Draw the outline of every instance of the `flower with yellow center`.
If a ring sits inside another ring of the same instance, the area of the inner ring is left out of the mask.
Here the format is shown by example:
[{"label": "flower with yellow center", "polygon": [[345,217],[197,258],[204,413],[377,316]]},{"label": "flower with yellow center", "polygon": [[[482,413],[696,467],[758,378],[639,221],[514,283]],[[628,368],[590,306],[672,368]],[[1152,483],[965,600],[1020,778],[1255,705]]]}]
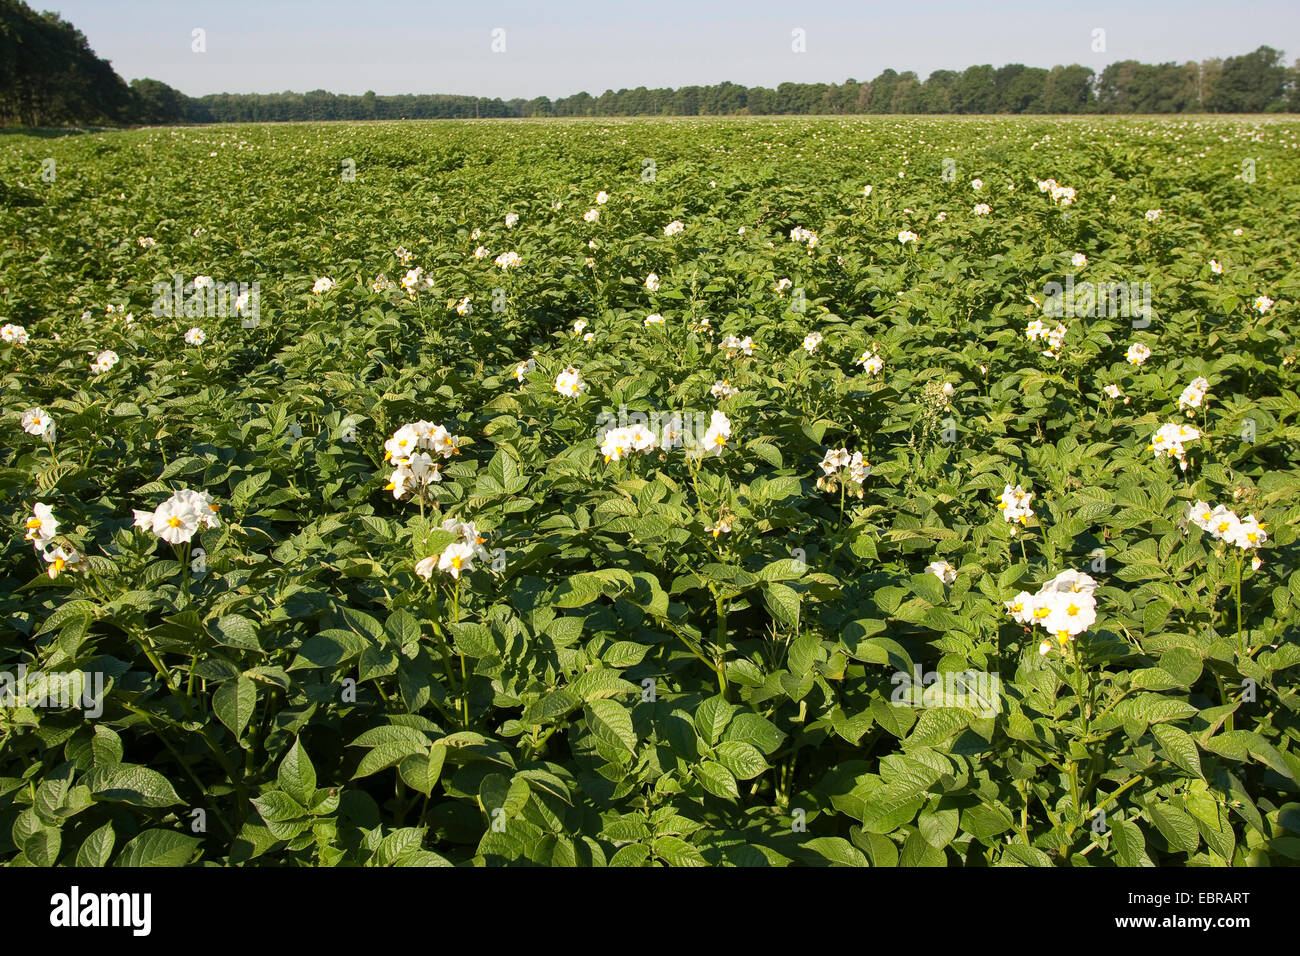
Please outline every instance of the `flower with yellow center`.
[{"label": "flower with yellow center", "polygon": [[42,556],[49,566],[46,571],[50,579],[54,579],[65,570],[73,570],[83,562],[80,556],[75,550],[59,547],[49,551],[42,552]]},{"label": "flower with yellow center", "polygon": [[39,436],[44,435],[53,425],[52,419],[41,409],[37,407],[25,411],[21,417],[21,424],[25,432],[32,435]]},{"label": "flower with yellow center", "polygon": [[474,556],[474,549],[469,545],[459,541],[447,546],[438,558],[438,569],[450,574],[454,579],[458,579],[461,574],[470,570]]},{"label": "flower with yellow center", "polygon": [[51,505],[39,502],[34,505],[32,517],[27,520],[25,540],[34,542],[36,548],[43,548],[55,535],[59,523],[53,514]]}]

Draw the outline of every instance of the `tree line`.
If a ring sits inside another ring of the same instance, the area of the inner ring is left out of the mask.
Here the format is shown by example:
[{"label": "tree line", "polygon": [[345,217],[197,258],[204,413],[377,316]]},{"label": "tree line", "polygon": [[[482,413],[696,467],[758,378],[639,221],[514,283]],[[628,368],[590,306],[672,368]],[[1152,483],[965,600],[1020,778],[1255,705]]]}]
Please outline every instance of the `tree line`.
[{"label": "tree line", "polygon": [[916,72],[887,69],[866,83],[851,78],[842,83],[782,83],[774,89],[729,83],[677,88],[608,90],[596,97],[584,91],[564,98],[503,99],[441,94],[346,95],[317,90],[305,93],[223,94],[190,97],[156,79],[136,79],[128,87],[107,62],[96,56],[80,31],[54,13],[37,13],[22,0],[0,0],[0,124],[25,126],[102,125],[349,120],[448,119],[507,117],[679,116],[854,114],[945,114],[1242,113],[1300,112],[1300,62],[1285,67],[1283,53],[1265,45],[1243,56],[1184,63],[1144,64],[1131,59],[1110,64],[1099,73],[1077,64],[1046,69],[1017,64],[972,66],[963,71],[937,70],[922,81]]}]

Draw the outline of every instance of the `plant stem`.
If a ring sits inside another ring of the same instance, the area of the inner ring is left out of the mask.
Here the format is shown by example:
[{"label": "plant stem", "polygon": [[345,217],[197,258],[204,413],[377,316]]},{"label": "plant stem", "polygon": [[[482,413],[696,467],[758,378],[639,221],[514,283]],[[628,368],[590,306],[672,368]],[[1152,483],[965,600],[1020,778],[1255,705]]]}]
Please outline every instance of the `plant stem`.
[{"label": "plant stem", "polygon": [[1236,594],[1237,616],[1237,640],[1240,652],[1244,657],[1247,653],[1247,648],[1242,638],[1242,583],[1243,561],[1243,553],[1239,548],[1236,558]]},{"label": "plant stem", "polygon": [[[462,702],[462,715],[464,723],[467,729],[469,725],[469,691],[466,664],[464,654],[457,652],[460,659]],[[459,574],[455,583],[453,594],[453,602],[452,623],[459,623],[459,597],[461,582]]]},{"label": "plant stem", "polygon": [[725,674],[725,659],[727,636],[727,598],[720,594],[716,596],[717,626],[715,639],[718,649],[718,655],[715,668],[718,679],[720,692],[725,699],[727,692],[727,682]]}]

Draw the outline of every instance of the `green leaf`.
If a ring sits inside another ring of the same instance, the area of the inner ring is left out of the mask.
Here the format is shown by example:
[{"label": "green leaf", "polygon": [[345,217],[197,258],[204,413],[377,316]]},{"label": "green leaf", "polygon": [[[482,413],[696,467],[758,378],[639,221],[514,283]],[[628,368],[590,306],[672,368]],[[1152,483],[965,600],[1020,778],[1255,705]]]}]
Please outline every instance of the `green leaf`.
[{"label": "green leaf", "polygon": [[163,807],[182,803],[172,784],[161,773],[146,767],[128,764],[119,764],[108,768],[93,770],[88,776],[87,783],[96,796],[102,799],[149,807]]},{"label": "green leaf", "polygon": [[718,761],[738,780],[747,780],[757,776],[769,768],[760,750],[750,744],[738,741],[722,741],[713,750]]},{"label": "green leaf", "polygon": [[804,842],[804,846],[812,850],[830,862],[833,866],[854,867],[868,867],[870,864],[867,857],[863,852],[841,837],[815,837]]},{"label": "green leaf", "polygon": [[1193,738],[1186,732],[1171,724],[1163,723],[1151,726],[1151,732],[1159,743],[1163,754],[1178,767],[1198,777],[1203,777],[1199,754]]},{"label": "green leaf", "polygon": [[237,615],[226,615],[210,626],[210,631],[213,637],[218,643],[243,650],[262,651],[258,637],[256,624],[251,619]]},{"label": "green leaf", "polygon": [[637,741],[630,711],[618,701],[606,698],[591,700],[587,705],[587,722],[592,732],[599,738],[612,746],[626,749],[630,754],[635,752]]},{"label": "green leaf", "polygon": [[361,760],[352,778],[357,779],[371,775],[403,761],[412,755],[426,753],[429,746],[428,740],[425,738],[420,740],[410,739],[398,739],[374,745]]},{"label": "green leaf", "polygon": [[194,856],[200,845],[200,839],[174,831],[154,828],[144,831],[128,842],[119,855],[115,864],[119,867],[174,867],[186,865]]},{"label": "green leaf", "polygon": [[414,754],[403,759],[399,766],[399,774],[408,786],[427,797],[430,795],[440,776],[444,763],[447,750],[443,745],[434,745],[428,754]]},{"label": "green leaf", "polygon": [[654,840],[652,849],[655,856],[675,867],[702,867],[708,865],[699,851],[692,845],[677,837],[671,836],[664,836]]},{"label": "green leaf", "polygon": [[112,823],[107,822],[86,837],[78,851],[76,857],[75,865],[79,867],[102,867],[106,866],[111,855],[115,840]]},{"label": "green leaf", "polygon": [[704,760],[694,770],[696,777],[704,788],[714,795],[727,799],[737,799],[739,795],[736,779],[730,771],[722,764],[711,760]]},{"label": "green leaf", "polygon": [[734,715],[727,725],[722,737],[726,741],[738,741],[752,745],[764,754],[770,755],[776,751],[785,739],[785,735],[769,720],[754,712],[742,710]]},{"label": "green leaf", "polygon": [[1112,837],[1111,842],[1119,865],[1127,867],[1154,867],[1153,863],[1147,854],[1145,838],[1141,829],[1135,822],[1112,816],[1110,823]]},{"label": "green leaf", "polygon": [[277,781],[280,789],[305,806],[311,801],[316,789],[316,775],[315,770],[301,742],[301,738],[296,738],[293,745],[283,759],[278,770]]},{"label": "green leaf", "polygon": [[795,627],[799,624],[801,601],[800,594],[789,586],[776,582],[769,582],[764,584],[762,591],[763,602],[772,618],[777,624],[787,627]]},{"label": "green leaf", "polygon": [[711,746],[720,739],[725,728],[735,710],[734,706],[729,703],[719,694],[702,701],[694,717],[696,726],[702,738]]},{"label": "green leaf", "polygon": [[101,724],[97,724],[94,728],[94,736],[92,742],[93,765],[95,769],[101,770],[109,768],[121,763],[123,755],[123,744],[118,734],[111,729]]},{"label": "green leaf", "polygon": [[307,808],[283,791],[275,790],[268,790],[250,801],[254,804],[263,820],[269,824],[298,820],[307,815]]},{"label": "green leaf", "polygon": [[252,680],[242,675],[235,680],[227,681],[220,685],[213,695],[213,711],[219,720],[229,729],[236,739],[240,738],[252,717],[255,710],[257,694],[256,685]]},{"label": "green leaf", "polygon": [[61,834],[58,829],[51,827],[41,827],[29,835],[22,843],[23,855],[34,865],[48,868],[56,865],[61,847]]}]

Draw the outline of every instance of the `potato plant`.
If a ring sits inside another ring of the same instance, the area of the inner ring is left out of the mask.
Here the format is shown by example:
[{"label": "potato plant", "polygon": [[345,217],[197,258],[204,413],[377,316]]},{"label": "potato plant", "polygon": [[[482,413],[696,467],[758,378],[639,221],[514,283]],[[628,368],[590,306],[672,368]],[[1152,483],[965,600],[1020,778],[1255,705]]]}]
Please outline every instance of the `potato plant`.
[{"label": "potato plant", "polygon": [[1300,293],[1290,212],[1300,200],[1300,124],[1288,120],[859,120],[342,124],[157,129],[0,143],[0,499],[7,528],[0,560],[0,857],[10,865],[1181,866],[1289,865],[1300,859],[1300,747],[1296,300]]}]

